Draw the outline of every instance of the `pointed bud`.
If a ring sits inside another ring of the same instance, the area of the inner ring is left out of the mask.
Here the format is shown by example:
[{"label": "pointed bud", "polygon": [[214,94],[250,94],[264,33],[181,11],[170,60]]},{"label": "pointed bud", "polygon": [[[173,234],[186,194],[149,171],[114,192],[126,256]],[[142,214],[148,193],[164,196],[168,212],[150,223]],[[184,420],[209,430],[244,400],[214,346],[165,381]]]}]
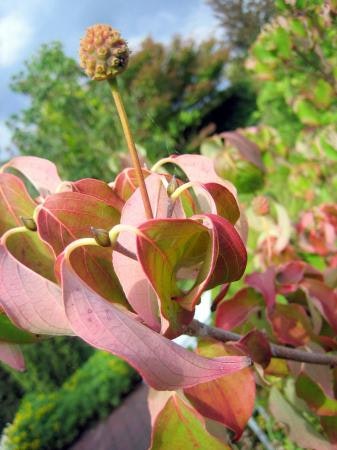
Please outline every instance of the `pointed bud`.
[{"label": "pointed bud", "polygon": [[93,235],[95,240],[96,240],[97,244],[103,247],[110,247],[111,245],[111,241],[109,237],[109,233],[107,230],[103,229],[95,228],[96,227],[91,227],[91,231]]},{"label": "pointed bud", "polygon": [[178,187],[178,184],[175,175],[173,175],[173,176],[167,186],[166,192],[170,197],[175,191]]},{"label": "pointed bud", "polygon": [[36,223],[33,218],[26,217],[20,216],[20,218],[22,222],[26,229],[30,230],[31,231],[37,231],[37,227]]},{"label": "pointed bud", "polygon": [[125,40],[121,38],[120,33],[108,25],[95,25],[88,28],[85,35],[81,40],[80,47],[80,64],[88,76],[94,80],[104,80],[113,78],[127,68],[129,56],[129,50]]}]

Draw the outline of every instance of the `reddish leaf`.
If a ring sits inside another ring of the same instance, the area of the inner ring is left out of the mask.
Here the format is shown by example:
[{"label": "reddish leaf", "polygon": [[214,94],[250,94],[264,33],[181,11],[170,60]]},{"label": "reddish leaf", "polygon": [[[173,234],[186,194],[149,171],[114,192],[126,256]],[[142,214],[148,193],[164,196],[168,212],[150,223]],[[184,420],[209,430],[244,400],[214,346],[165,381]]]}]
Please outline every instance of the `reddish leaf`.
[{"label": "reddish leaf", "polygon": [[289,285],[298,284],[303,278],[306,264],[301,261],[291,261],[283,266],[277,270],[276,277],[277,282],[283,285]]},{"label": "reddish leaf", "polygon": [[224,132],[219,135],[222,137],[232,145],[238,149],[243,158],[250,162],[263,171],[265,170],[260,151],[259,147],[253,142],[248,139],[236,131]]},{"label": "reddish leaf", "polygon": [[[108,185],[98,186],[97,195],[108,197],[108,202],[103,201],[94,196],[77,192],[65,192],[49,196],[44,203],[37,216],[38,233],[53,249],[56,255],[60,254],[68,244],[76,239],[92,236],[90,230],[91,226],[108,230],[118,223],[120,216],[118,210],[110,205],[113,200],[107,196]],[[77,269],[81,277],[94,289],[107,300],[118,302],[126,306],[127,305],[118,280],[112,266],[112,252],[110,248],[88,247],[83,247],[77,250]],[[90,191],[96,183],[89,183]]]},{"label": "reddish leaf", "polygon": [[298,377],[296,381],[296,393],[299,398],[303,399],[314,412],[319,415],[326,416],[337,416],[337,400],[333,398],[327,396],[320,385],[312,380],[309,376],[302,372]]},{"label": "reddish leaf", "polygon": [[[253,373],[251,369],[246,368],[238,373],[225,376],[209,382],[200,384],[191,388],[185,389],[184,392],[193,405],[203,416],[220,422],[235,432],[235,438],[239,439],[247,423],[253,412],[255,397],[255,383]],[[235,350],[231,347],[215,341],[213,342],[203,342],[198,351],[204,356],[211,357],[216,357],[235,354]],[[237,354],[242,354],[239,350]]]},{"label": "reddish leaf", "polygon": [[247,334],[236,343],[232,345],[239,348],[246,354],[251,357],[253,361],[259,364],[263,367],[267,367],[269,365],[272,355],[269,341],[263,333],[257,330],[253,330]]},{"label": "reddish leaf", "polygon": [[275,304],[276,293],[275,286],[275,273],[273,268],[268,268],[265,272],[261,273],[255,272],[250,275],[246,276],[245,280],[248,285],[255,289],[262,294],[265,300],[268,311],[271,311]]},{"label": "reddish leaf", "polygon": [[327,286],[322,282],[318,280],[312,279],[306,279],[300,284],[305,290],[323,316],[331,326],[336,333],[337,331],[337,293],[332,289]]},{"label": "reddish leaf", "polygon": [[277,282],[283,285],[291,285],[295,284],[296,285],[301,282],[304,276],[312,278],[323,279],[322,275],[319,271],[307,264],[302,261],[291,261],[282,267],[277,270],[276,277]]},{"label": "reddish leaf", "polygon": [[45,278],[34,272],[15,259],[9,252],[3,244],[0,247],[0,305],[14,324],[23,329],[32,333],[56,335],[71,335],[68,322],[65,316],[61,301],[61,293],[59,287]]},{"label": "reddish leaf", "polygon": [[1,235],[10,228],[21,226],[22,224],[19,216],[32,217],[36,205],[29,195],[22,181],[17,177],[8,173],[0,173],[0,208],[1,212],[0,223],[0,235]]},{"label": "reddish leaf", "polygon": [[73,192],[64,192],[49,196],[43,204],[38,213],[37,219],[38,231],[43,240],[50,244],[56,255],[60,254],[69,243],[76,239],[91,236],[91,227],[107,229],[111,228],[119,222],[120,215],[117,209],[102,201],[90,195]]},{"label": "reddish leaf", "polygon": [[216,313],[216,326],[223,329],[228,330],[240,325],[244,322],[249,315],[261,308],[262,304],[260,295],[250,288],[244,288],[235,294],[233,298],[226,300],[219,304]]},{"label": "reddish leaf", "polygon": [[217,450],[230,450],[230,448],[209,433],[206,429],[204,419],[192,408],[186,403],[176,394],[172,394],[163,408],[158,415],[154,424],[152,435],[152,440],[150,450],[169,450],[173,449],[196,450],[204,450],[208,449]]},{"label": "reddish leaf", "polygon": [[14,168],[23,174],[34,186],[40,193],[43,198],[50,193],[54,193],[61,182],[61,180],[59,176],[55,165],[51,162],[45,159],[33,156],[19,156],[14,158],[2,167],[2,171],[8,168]]},{"label": "reddish leaf", "polygon": [[[132,194],[138,187],[138,183],[136,173],[134,168],[127,168],[120,172],[117,176],[113,184],[112,182],[112,187],[114,191],[124,202],[127,201]],[[144,168],[143,167],[142,171],[145,179],[151,172]]]},{"label": "reddish leaf", "polygon": [[236,195],[236,190],[234,186],[229,182],[218,176],[216,172],[215,172],[213,160],[209,158],[202,155],[191,155],[186,154],[182,155],[172,155],[168,158],[165,159],[165,162],[169,162],[175,164],[181,168],[186,174],[190,181],[194,181],[206,184],[207,183],[216,183],[220,184],[224,186],[234,195]]},{"label": "reddish leaf", "polygon": [[282,304],[276,304],[274,309],[268,314],[275,334],[280,343],[295,346],[299,346],[304,345],[309,342],[311,334],[311,323],[302,306],[295,304],[290,304],[286,305]]},{"label": "reddish leaf", "polygon": [[[113,256],[113,264],[126,296],[130,304],[134,310],[144,321],[148,325],[153,329],[157,331],[161,330],[161,325],[159,315],[159,307],[157,297],[139,262],[114,251]],[[157,174],[150,174],[145,181],[154,217],[159,218],[166,217],[169,203],[169,199],[161,176]],[[147,220],[145,214],[139,189],[138,188],[125,204],[121,217],[121,224],[131,225],[136,227]],[[118,243],[122,245],[130,251],[136,254],[136,238],[134,234],[127,232],[123,232],[119,234]],[[179,200],[175,202],[171,217],[185,217]],[[167,325],[163,323],[163,332]]]},{"label": "reddish leaf", "polygon": [[71,183],[72,189],[74,192],[78,192],[82,194],[86,194],[98,199],[111,206],[121,212],[124,205],[124,202],[108,184],[100,180],[88,178],[86,179],[82,179]]},{"label": "reddish leaf", "polygon": [[124,359],[139,371],[149,385],[159,390],[171,390],[195,385],[201,382],[217,378],[227,373],[246,367],[250,361],[247,357],[232,357],[212,359],[204,358],[186,350],[148,328],[138,321],[134,314],[126,312],[106,301],[84,284],[71,267],[69,260],[64,258],[62,265],[62,273],[63,295],[66,313],[72,328],[76,334],[93,346],[110,352]]},{"label": "reddish leaf", "polygon": [[207,286],[207,290],[217,285],[238,280],[242,277],[247,263],[247,252],[240,236],[232,224],[225,219],[212,214],[205,215],[200,215],[193,217],[197,220],[202,218],[203,224],[210,229],[213,242],[217,247],[217,253],[215,267],[211,278]]},{"label": "reddish leaf", "polygon": [[231,283],[226,283],[222,285],[220,290],[219,292],[214,299],[211,306],[211,310],[212,312],[216,311],[218,306],[226,296],[230,287]]},{"label": "reddish leaf", "polygon": [[[97,246],[88,246],[75,249],[71,254],[70,258],[72,265],[81,279],[91,287],[94,291],[107,300],[120,305],[130,310],[130,308],[119,281],[112,266],[112,248],[109,248]],[[61,265],[61,260],[59,260],[57,265]]]},{"label": "reddish leaf", "polygon": [[25,366],[24,357],[20,348],[18,345],[5,343],[0,342],[0,360],[14,369],[21,371],[25,371]]},{"label": "reddish leaf", "polygon": [[206,183],[204,185],[214,200],[217,210],[217,214],[223,217],[233,224],[237,222],[240,216],[240,211],[237,200],[230,190],[224,186],[218,183]]}]

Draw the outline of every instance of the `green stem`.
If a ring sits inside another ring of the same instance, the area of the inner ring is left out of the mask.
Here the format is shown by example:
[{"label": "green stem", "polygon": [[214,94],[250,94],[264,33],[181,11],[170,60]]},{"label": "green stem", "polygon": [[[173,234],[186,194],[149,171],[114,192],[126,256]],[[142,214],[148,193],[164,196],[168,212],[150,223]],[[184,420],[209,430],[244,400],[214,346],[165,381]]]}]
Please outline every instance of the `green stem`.
[{"label": "green stem", "polygon": [[146,215],[147,219],[152,219],[153,215],[151,206],[148,194],[145,183],[144,178],[137,151],[131,131],[128,119],[121,96],[119,90],[116,78],[111,78],[113,79],[108,79],[108,81],[111,91],[116,107],[122,127],[124,134],[127,146],[131,157],[132,163],[136,173],[137,181],[139,186]]}]

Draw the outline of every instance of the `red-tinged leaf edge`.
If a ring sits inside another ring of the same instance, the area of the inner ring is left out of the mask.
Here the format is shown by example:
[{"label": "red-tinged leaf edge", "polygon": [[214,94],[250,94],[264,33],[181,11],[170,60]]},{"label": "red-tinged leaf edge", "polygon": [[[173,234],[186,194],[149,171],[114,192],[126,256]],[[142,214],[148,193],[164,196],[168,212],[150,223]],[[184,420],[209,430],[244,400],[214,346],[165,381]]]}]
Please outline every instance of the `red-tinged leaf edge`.
[{"label": "red-tinged leaf edge", "polygon": [[276,299],[275,276],[275,270],[272,266],[265,271],[265,272],[261,273],[255,272],[245,277],[246,284],[255,289],[262,294],[267,306],[267,311],[271,311],[274,307]]},{"label": "red-tinged leaf edge", "polygon": [[211,359],[201,357],[181,347],[143,325],[134,314],[123,311],[99,296],[82,281],[73,270],[68,259],[64,257],[61,268],[63,291],[63,298],[67,317],[74,332],[84,340],[94,347],[110,352],[124,359],[137,370],[138,370],[148,384],[158,390],[173,390],[198,384],[244,368],[251,364],[250,358],[237,356]]},{"label": "red-tinged leaf edge", "polygon": [[13,168],[22,173],[33,185],[40,193],[42,198],[50,194],[56,191],[57,187],[61,184],[61,180],[58,174],[56,166],[49,160],[33,156],[19,156],[12,159],[1,168],[2,172],[9,168]]},{"label": "red-tinged leaf edge", "polygon": [[253,361],[259,364],[265,369],[269,364],[272,356],[270,344],[265,334],[258,330],[252,330],[240,339],[237,343],[233,344],[233,346],[240,348],[245,354],[251,357]]},{"label": "red-tinged leaf edge", "polygon": [[217,327],[227,330],[230,330],[242,324],[246,320],[248,316],[259,310],[264,305],[260,295],[252,288],[244,288],[239,291],[230,299],[223,300],[217,307],[216,314],[215,323]]},{"label": "red-tinged leaf edge", "polygon": [[0,304],[6,314],[16,326],[34,334],[61,335],[71,335],[73,334],[67,321],[61,301],[61,292],[59,287],[47,279],[36,273],[15,259],[7,249],[4,242],[0,244]]}]

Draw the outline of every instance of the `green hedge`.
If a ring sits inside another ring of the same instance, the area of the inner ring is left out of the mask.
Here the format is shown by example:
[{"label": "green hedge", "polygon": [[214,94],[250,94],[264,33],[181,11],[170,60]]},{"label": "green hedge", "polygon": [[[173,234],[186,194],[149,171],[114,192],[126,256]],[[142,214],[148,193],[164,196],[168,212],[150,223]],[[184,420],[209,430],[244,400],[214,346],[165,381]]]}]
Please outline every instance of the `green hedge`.
[{"label": "green hedge", "polygon": [[7,423],[12,421],[20,402],[20,400],[24,393],[20,384],[16,382],[8,372],[1,367],[0,368],[0,427],[0,431],[5,427]]},{"label": "green hedge", "polygon": [[20,384],[25,393],[36,392],[48,392],[60,387],[93,353],[95,350],[83,341],[76,337],[56,337],[36,343],[32,345],[23,345],[22,348],[24,354],[27,370],[24,372],[19,372],[9,369],[13,378]]},{"label": "green hedge", "polygon": [[108,415],[112,408],[117,406],[124,395],[128,393],[139,379],[139,375],[125,362],[109,354],[102,352],[96,352],[81,368],[77,370],[59,390],[49,393],[28,394],[23,400],[12,424],[5,429],[3,443],[4,450],[50,450],[63,449],[75,440],[82,430],[91,422]]},{"label": "green hedge", "polygon": [[22,397],[26,394],[33,392],[50,392],[60,387],[93,353],[94,349],[78,338],[64,337],[57,337],[29,345],[23,345],[22,348],[25,358],[26,366],[27,370],[23,373],[12,369],[8,366],[0,363],[0,432],[7,423],[12,421],[19,405]]}]

